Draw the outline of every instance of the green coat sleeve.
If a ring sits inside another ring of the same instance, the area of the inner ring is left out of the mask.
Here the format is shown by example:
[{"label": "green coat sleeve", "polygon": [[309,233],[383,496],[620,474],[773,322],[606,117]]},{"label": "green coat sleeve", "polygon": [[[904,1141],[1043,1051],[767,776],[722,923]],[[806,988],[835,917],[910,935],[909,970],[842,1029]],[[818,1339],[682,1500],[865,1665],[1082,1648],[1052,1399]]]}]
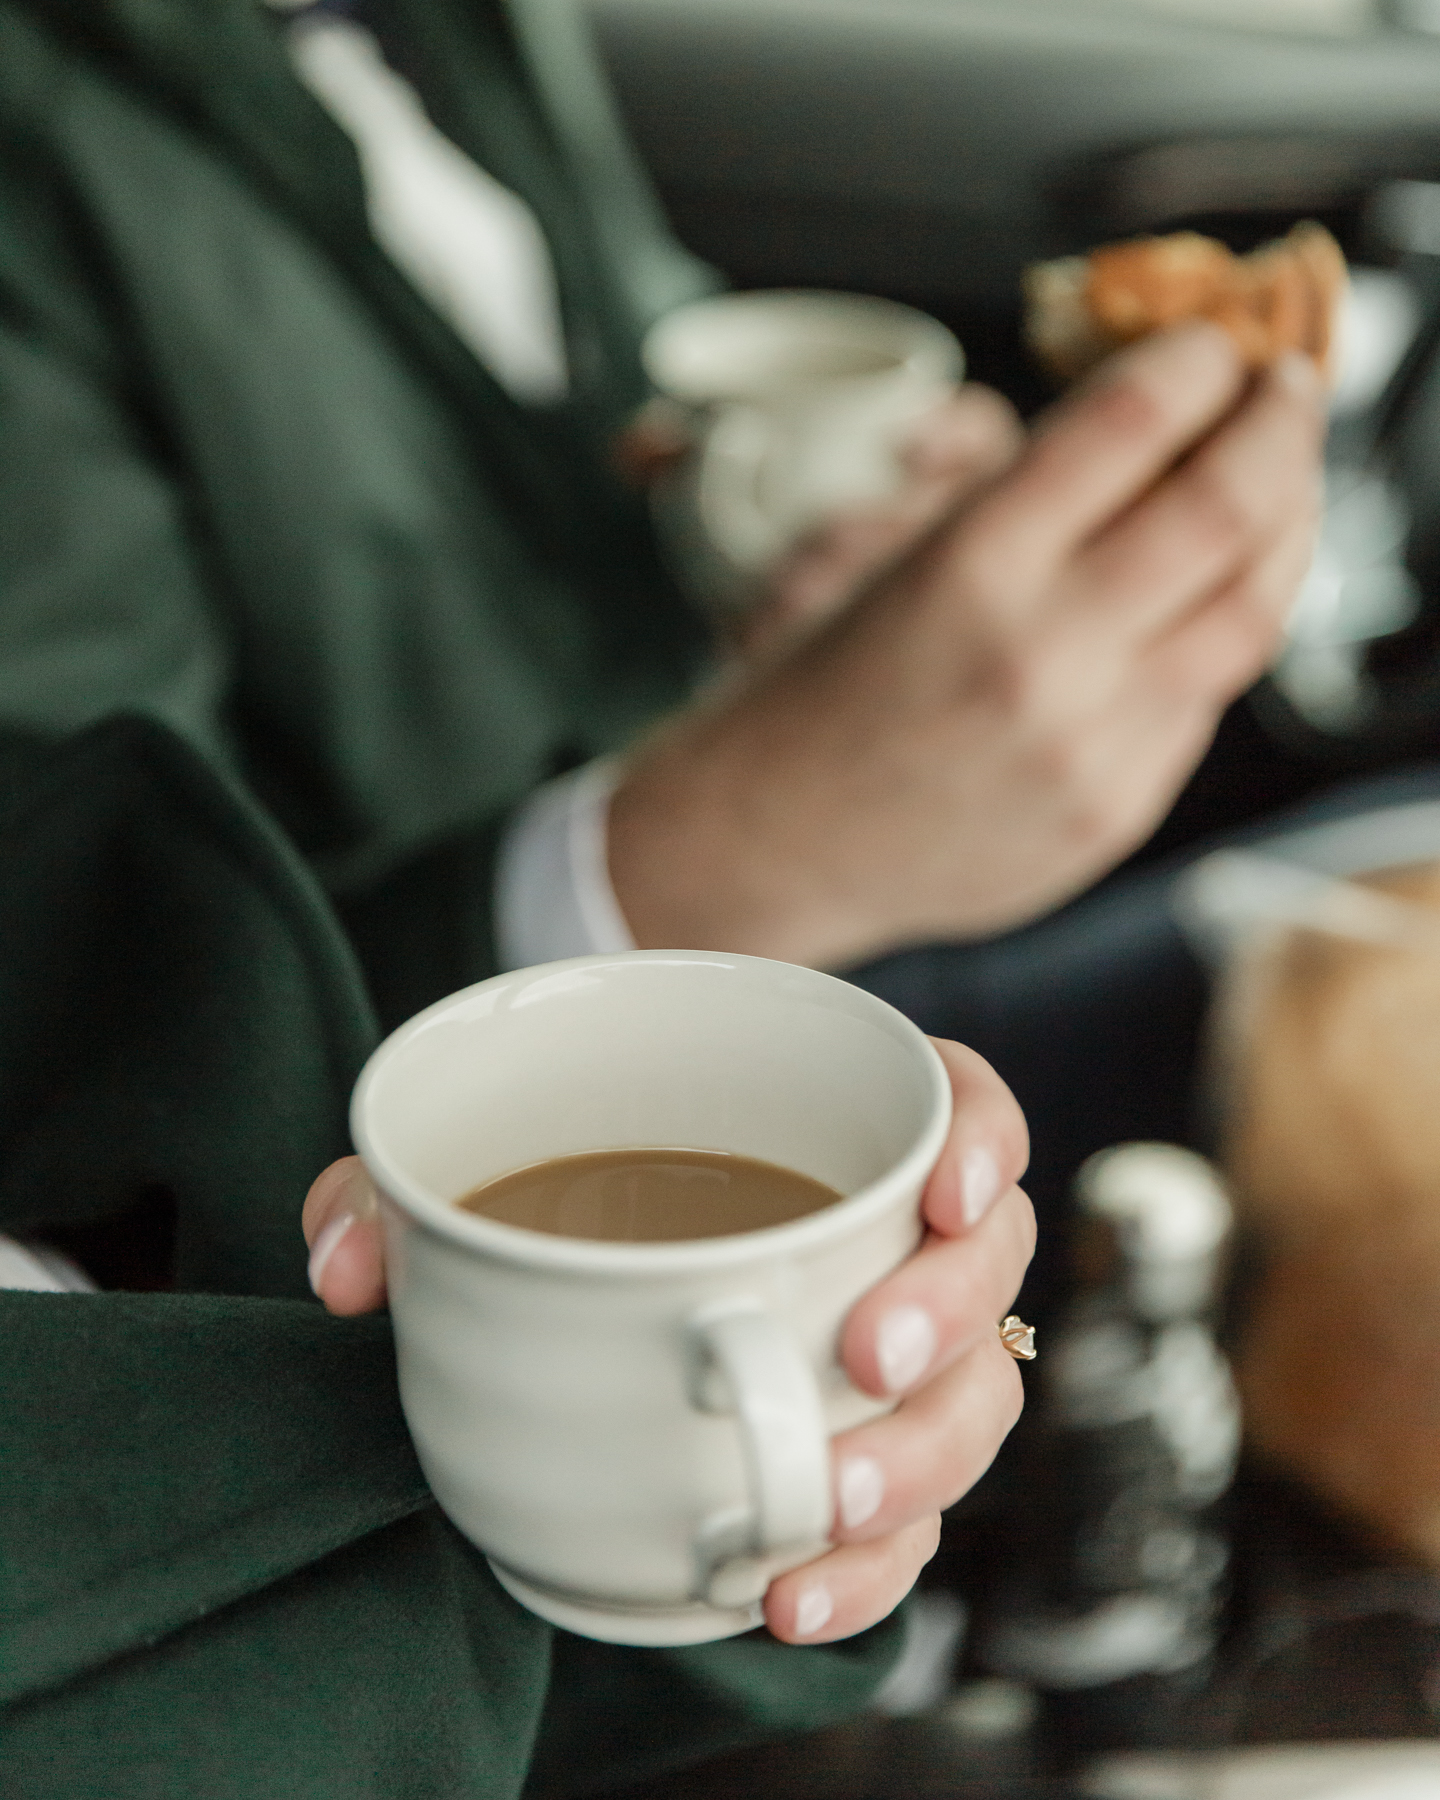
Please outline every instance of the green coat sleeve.
[{"label": "green coat sleeve", "polygon": [[[160,718],[245,782],[333,894],[358,904],[445,845],[457,851],[442,873],[467,884],[452,905],[470,908],[450,963],[462,980],[489,973],[489,855],[505,814],[556,767],[616,746],[686,691],[702,634],[658,566],[643,502],[606,464],[617,401],[596,391],[552,412],[518,408],[368,238],[354,150],[291,74],[272,26],[255,9],[172,6],[164,26],[152,10],[85,5],[62,34],[15,0],[0,0],[0,576],[0,725],[56,737],[124,708]],[[606,287],[539,121],[488,33],[465,35],[447,14],[425,56],[469,96],[459,123],[515,136],[505,174],[553,213],[571,290]],[[607,369],[624,331],[592,332],[590,362]],[[101,24],[145,41],[83,46]],[[584,323],[614,313],[577,304]]]},{"label": "green coat sleeve", "polygon": [[175,1281],[185,1290],[308,1298],[297,1205],[320,1168],[348,1150],[348,1092],[377,1033],[354,957],[313,877],[258,806],[168,729],[149,720],[119,717],[51,750],[12,737],[0,761],[0,1148],[0,1230],[18,1232],[115,1216],[158,1187],[176,1199]]},{"label": "green coat sleeve", "polygon": [[[253,762],[245,733],[235,734],[233,655],[222,630],[180,481],[149,450],[77,343],[61,354],[41,330],[7,326],[0,315],[0,616],[0,728],[53,741],[119,711],[150,716],[184,738],[236,787]],[[393,860],[338,896],[388,1028],[438,996],[494,971],[491,901],[494,851],[507,811],[502,805]],[[261,809],[251,806],[252,830],[266,831]]]},{"label": "green coat sleeve", "polygon": [[201,602],[200,582],[186,535],[182,492],[137,445],[132,430],[80,368],[0,317],[0,540],[0,718],[8,728],[59,736],[123,706],[152,713],[223,761],[226,752],[219,717],[227,675],[225,650]]},{"label": "green coat sleeve", "polygon": [[103,1220],[159,1186],[174,1198],[176,1292],[0,1296],[0,1795],[5,1800],[269,1800],[277,1793],[312,1800],[509,1800],[533,1763],[548,1792],[570,1792],[751,1738],[820,1723],[858,1707],[894,1653],[893,1626],[834,1649],[795,1651],[763,1637],[678,1653],[618,1651],[556,1636],[502,1594],[479,1556],[435,1510],[403,1426],[387,1319],[331,1320],[308,1295],[297,1209],[313,1173],[345,1148],[345,1099],[375,1031],[350,949],[311,873],[253,801],[165,726],[119,717],[57,747],[0,741],[0,1230]]},{"label": "green coat sleeve", "polygon": [[622,1650],[553,1633],[500,1590],[480,1557],[431,1504],[400,1418],[387,1322],[330,1320],[311,1304],[251,1299],[119,1295],[0,1295],[0,1403],[7,1427],[0,1482],[0,1795],[7,1800],[426,1800],[513,1800],[520,1792],[579,1797],[741,1744],[829,1723],[861,1708],[894,1656],[895,1623],[823,1650],[784,1647],[762,1634],[680,1652]]},{"label": "green coat sleeve", "polygon": [[175,1202],[175,1292],[0,1296],[0,1795],[153,1800],[263,1796],[513,1795],[523,1777],[548,1680],[550,1633],[500,1592],[480,1558],[435,1510],[400,1415],[388,1319],[331,1320],[308,1295],[298,1204],[314,1172],[344,1149],[347,1091],[376,1034],[351,953],[313,877],[252,800],[152,719],[117,718],[55,748],[11,736],[0,751],[0,1230],[93,1224],[160,1188]]},{"label": "green coat sleeve", "polygon": [[6,1428],[0,1476],[0,1789],[5,1800],[293,1800],[509,1800],[523,1781],[547,1684],[551,1633],[501,1592],[480,1557],[436,1511],[415,1462],[398,1406],[388,1322],[331,1320],[312,1304],[249,1298],[109,1294],[96,1296],[0,1295],[0,1400]]}]

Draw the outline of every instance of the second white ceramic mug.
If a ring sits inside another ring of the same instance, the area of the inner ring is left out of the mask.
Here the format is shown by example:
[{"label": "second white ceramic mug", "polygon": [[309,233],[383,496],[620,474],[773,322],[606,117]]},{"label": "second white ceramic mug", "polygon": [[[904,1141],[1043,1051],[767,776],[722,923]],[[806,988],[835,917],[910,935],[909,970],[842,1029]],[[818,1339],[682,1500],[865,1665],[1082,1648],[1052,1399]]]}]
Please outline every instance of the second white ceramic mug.
[{"label": "second white ceramic mug", "polygon": [[696,422],[697,450],[655,492],[658,527],[690,579],[719,603],[743,604],[764,572],[807,532],[848,507],[882,501],[897,491],[903,478],[898,452],[913,424],[951,390],[964,373],[961,345],[942,324],[920,311],[877,297],[827,292],[775,291],[718,296],[677,309],[653,326],[642,349],[646,371],[659,392],[687,408]]},{"label": "second white ceramic mug", "polygon": [[[709,1641],[760,1623],[759,1601],[774,1574],[820,1553],[832,1524],[828,1437],[887,1408],[851,1386],[838,1361],[838,1334],[852,1303],[912,1250],[920,1237],[919,1195],[948,1130],[951,1100],[944,1068],[929,1041],[894,1009],[840,980],[791,965],[703,952],[639,952],[549,965],[496,978],[433,1005],[387,1039],[361,1074],[351,1111],[354,1138],[381,1193],[402,1402],[423,1468],[443,1509],[489,1556],[500,1581],[530,1609],[573,1632],[635,1645]],[[520,1229],[456,1208],[454,1201],[488,1178],[552,1156],[642,1144],[726,1150],[785,1165],[834,1186],[844,1198],[816,1213],[761,1231],[695,1241],[640,1243],[580,1240]]]}]

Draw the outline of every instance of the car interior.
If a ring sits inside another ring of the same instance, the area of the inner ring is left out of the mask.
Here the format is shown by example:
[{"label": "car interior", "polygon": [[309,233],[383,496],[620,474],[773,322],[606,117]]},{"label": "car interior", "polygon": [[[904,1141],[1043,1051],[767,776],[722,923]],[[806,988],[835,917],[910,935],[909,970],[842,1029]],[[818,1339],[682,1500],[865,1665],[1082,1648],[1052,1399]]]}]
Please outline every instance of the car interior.
[{"label": "car interior", "polygon": [[1425,478],[1436,397],[1429,389],[1440,288],[1440,14],[1360,0],[749,0],[593,0],[590,11],[624,116],[681,239],[736,286],[847,289],[901,299],[943,319],[965,346],[970,377],[996,386],[1029,414],[1053,391],[1020,339],[1020,275],[1029,264],[1125,237],[1193,228],[1246,250],[1311,217],[1332,229],[1357,272],[1352,322],[1362,340],[1336,399],[1331,498],[1361,488],[1329,523],[1350,579],[1344,603],[1303,607],[1278,675],[1240,709],[1150,853],[1281,804],[1341,771],[1390,766],[1424,745],[1440,695],[1430,682],[1440,521]]},{"label": "car interior", "polygon": [[[682,242],[737,288],[851,289],[907,302],[944,320],[965,346],[968,376],[999,388],[1029,416],[1055,391],[1021,341],[1020,276],[1027,265],[1121,238],[1193,228],[1245,251],[1310,218],[1330,228],[1350,260],[1353,283],[1327,453],[1326,504],[1320,546],[1275,670],[1227,714],[1213,747],[1139,862],[1156,860],[1346,780],[1433,757],[1440,737],[1440,6],[1433,0],[589,0],[589,14],[625,120]],[[911,1628],[916,1680],[885,1717],[645,1786],[647,1800],[743,1793],[852,1800],[871,1795],[1128,1795],[1143,1800],[1440,1794],[1440,1581],[1370,1548],[1303,1495],[1243,1474],[1225,1503],[1223,1528],[1233,1548],[1229,1635],[1208,1662],[1175,1678],[1051,1692],[986,1666],[965,1619],[999,1541],[986,1522],[1007,1493],[1003,1466],[990,1495],[957,1509]],[[1265,1612],[1268,1650],[1232,1622]],[[1283,1768],[1266,1756],[1302,1744]]]}]

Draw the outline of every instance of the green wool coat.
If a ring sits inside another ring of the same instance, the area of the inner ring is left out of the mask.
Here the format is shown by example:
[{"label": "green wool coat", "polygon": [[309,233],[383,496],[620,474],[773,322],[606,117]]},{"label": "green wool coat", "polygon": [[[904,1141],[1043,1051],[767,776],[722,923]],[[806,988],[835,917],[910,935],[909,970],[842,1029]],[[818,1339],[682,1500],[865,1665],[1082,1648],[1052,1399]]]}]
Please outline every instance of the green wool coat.
[{"label": "green wool coat", "polygon": [[350,145],[292,77],[271,21],[242,0],[12,0],[0,6],[0,1229],[84,1244],[135,1290],[90,1296],[0,1294],[0,1795],[6,1800],[310,1800],[583,1793],[754,1735],[818,1724],[860,1705],[894,1652],[892,1627],[828,1650],[791,1650],[761,1635],[681,1653],[619,1651],[556,1634],[513,1604],[431,1503],[399,1415],[386,1320],[331,1321],[307,1294],[297,1209],[309,1180],[346,1148],[345,1099],[381,1024],[492,968],[488,907],[492,847],[508,810],[540,777],[620,741],[685,691],[702,638],[657,565],[641,505],[608,474],[603,445],[642,391],[634,348],[645,319],[706,279],[664,237],[559,7],[531,2],[509,19],[483,0],[394,0],[375,16],[445,130],[536,207],[556,252],[578,392],[543,416],[513,405],[372,245]]}]

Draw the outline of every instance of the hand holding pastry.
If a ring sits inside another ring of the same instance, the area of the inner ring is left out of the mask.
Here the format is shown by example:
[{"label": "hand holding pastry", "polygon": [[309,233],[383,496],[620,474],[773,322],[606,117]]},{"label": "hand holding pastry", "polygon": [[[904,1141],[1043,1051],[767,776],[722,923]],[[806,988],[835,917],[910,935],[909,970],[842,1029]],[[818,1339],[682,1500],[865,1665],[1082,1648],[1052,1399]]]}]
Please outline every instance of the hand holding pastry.
[{"label": "hand holding pastry", "polygon": [[1321,390],[1311,362],[1295,355],[1255,382],[1225,332],[1193,323],[1131,346],[1052,408],[1008,467],[946,512],[847,606],[680,714],[637,750],[610,806],[609,865],[619,903],[640,946],[688,944],[837,967],[906,943],[1003,929],[1058,903],[1104,872],[1151,832],[1208,743],[1221,709],[1264,670],[1309,559],[1318,497]]},{"label": "hand holding pastry", "polygon": [[1219,242],[1192,232],[1137,239],[1098,248],[1087,255],[1034,265],[1025,275],[1026,336],[1038,355],[1062,381],[1072,380],[1117,349],[1154,332],[1190,320],[1207,319],[1228,333],[1247,368],[1261,371],[1292,350],[1307,356],[1327,382],[1334,379],[1338,316],[1347,286],[1346,259],[1331,234],[1316,223],[1300,223],[1284,238],[1240,257]]}]

